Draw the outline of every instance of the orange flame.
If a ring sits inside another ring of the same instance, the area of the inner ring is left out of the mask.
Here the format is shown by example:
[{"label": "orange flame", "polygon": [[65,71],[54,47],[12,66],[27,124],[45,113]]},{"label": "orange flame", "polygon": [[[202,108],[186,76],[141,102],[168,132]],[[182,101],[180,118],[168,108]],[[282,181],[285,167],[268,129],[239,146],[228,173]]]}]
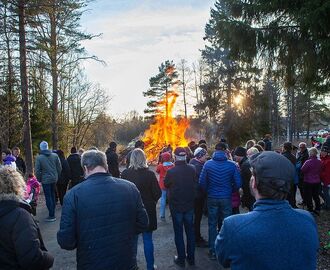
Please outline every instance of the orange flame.
[{"label": "orange flame", "polygon": [[[174,149],[179,146],[187,146],[188,143],[185,137],[185,133],[189,125],[189,121],[184,118],[177,121],[173,116],[173,108],[176,102],[178,95],[175,91],[169,91],[166,97],[157,104],[157,113],[155,117],[155,122],[150,125],[149,129],[145,131],[142,139],[145,144],[144,152],[145,151],[148,161],[154,161],[158,159],[159,154],[164,147],[170,145],[174,151]],[[167,114],[166,111],[166,106],[167,108]]]}]

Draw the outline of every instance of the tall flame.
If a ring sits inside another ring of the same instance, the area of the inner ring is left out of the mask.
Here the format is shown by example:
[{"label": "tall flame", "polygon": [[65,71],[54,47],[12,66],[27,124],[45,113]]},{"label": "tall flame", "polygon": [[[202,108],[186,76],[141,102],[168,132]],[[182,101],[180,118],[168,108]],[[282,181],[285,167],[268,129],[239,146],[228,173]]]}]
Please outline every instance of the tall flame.
[{"label": "tall flame", "polygon": [[150,125],[149,129],[145,131],[142,139],[145,144],[144,150],[147,156],[148,161],[154,161],[158,159],[159,154],[164,147],[170,145],[174,149],[179,146],[187,146],[188,143],[185,137],[186,130],[189,126],[189,121],[185,118],[177,120],[173,117],[173,109],[177,99],[178,95],[175,91],[169,91],[163,100],[157,103],[157,112],[155,118],[155,122]]}]

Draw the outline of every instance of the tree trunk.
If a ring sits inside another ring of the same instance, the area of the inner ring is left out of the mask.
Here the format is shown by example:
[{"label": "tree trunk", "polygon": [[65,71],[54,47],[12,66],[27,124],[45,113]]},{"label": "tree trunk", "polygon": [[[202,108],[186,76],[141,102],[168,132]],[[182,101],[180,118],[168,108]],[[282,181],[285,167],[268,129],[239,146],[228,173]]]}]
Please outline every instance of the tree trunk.
[{"label": "tree trunk", "polygon": [[33,156],[32,149],[31,130],[29,104],[28,82],[27,77],[26,51],[25,14],[25,0],[20,0],[18,5],[19,19],[19,40],[20,62],[20,69],[22,101],[22,108],[23,128],[24,146],[24,150],[26,166],[26,170],[27,174],[33,173]]},{"label": "tree trunk", "polygon": [[53,149],[58,149],[58,83],[57,50],[57,44],[56,23],[55,12],[55,8],[54,6],[53,12],[49,14],[51,30],[51,48],[50,57],[51,65],[52,87],[52,116],[51,118],[52,122],[51,127],[52,125],[52,143]]}]

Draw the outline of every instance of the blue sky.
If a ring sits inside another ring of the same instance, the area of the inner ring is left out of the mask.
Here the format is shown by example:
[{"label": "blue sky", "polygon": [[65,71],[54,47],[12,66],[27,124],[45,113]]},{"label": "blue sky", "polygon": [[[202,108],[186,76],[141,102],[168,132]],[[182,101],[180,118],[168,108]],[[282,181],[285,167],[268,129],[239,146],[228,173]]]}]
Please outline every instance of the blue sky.
[{"label": "blue sky", "polygon": [[90,4],[82,19],[82,28],[91,33],[102,33],[102,37],[83,43],[90,54],[96,55],[107,63],[106,67],[96,62],[86,62],[85,66],[88,77],[91,81],[100,83],[112,97],[108,111],[112,116],[120,118],[130,111],[135,110],[142,114],[148,100],[141,95],[148,87],[149,78],[157,73],[158,67],[162,62],[169,59],[178,62],[183,58],[190,62],[197,61],[200,56],[199,49],[203,48],[204,27],[209,18],[210,9],[215,1],[211,0],[162,0],[97,0]]}]

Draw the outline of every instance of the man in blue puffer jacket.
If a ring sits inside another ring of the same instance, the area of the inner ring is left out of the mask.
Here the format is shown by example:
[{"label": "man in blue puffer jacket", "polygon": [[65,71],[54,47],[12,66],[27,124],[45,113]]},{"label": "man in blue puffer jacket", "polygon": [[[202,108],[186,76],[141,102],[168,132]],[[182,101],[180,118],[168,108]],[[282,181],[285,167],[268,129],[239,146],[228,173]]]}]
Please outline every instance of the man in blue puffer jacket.
[{"label": "man in blue puffer jacket", "polygon": [[217,235],[217,228],[218,222],[222,223],[222,220],[232,214],[232,200],[231,200],[233,191],[237,191],[241,186],[241,179],[239,170],[236,164],[228,159],[225,151],[227,147],[225,143],[221,142],[216,145],[212,159],[206,162],[202,170],[199,180],[200,185],[207,193],[208,201],[207,199],[208,210],[209,250],[209,259],[216,260],[214,243]]},{"label": "man in blue puffer jacket", "polygon": [[102,270],[106,269],[119,270],[126,270],[137,269],[136,265],[132,264],[134,240],[137,234],[147,230],[148,226],[148,217],[139,192],[134,184],[125,180],[114,178],[108,173],[106,157],[104,153],[96,150],[91,150],[85,152],[82,156],[82,166],[85,171],[86,180],[75,186],[65,194],[60,227],[60,229],[57,235],[57,240],[61,248],[69,250],[77,249],[77,269],[83,269]]}]

